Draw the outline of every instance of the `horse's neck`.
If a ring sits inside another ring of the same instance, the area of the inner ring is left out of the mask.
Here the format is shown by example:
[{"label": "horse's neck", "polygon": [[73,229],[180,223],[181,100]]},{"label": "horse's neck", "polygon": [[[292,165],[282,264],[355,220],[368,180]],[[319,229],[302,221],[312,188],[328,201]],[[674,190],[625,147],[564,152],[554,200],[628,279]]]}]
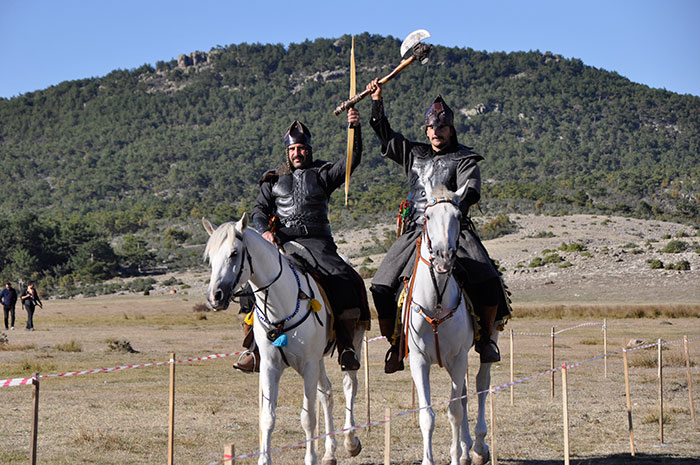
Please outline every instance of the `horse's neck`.
[{"label": "horse's neck", "polygon": [[252,264],[252,270],[249,281],[254,291],[265,288],[263,292],[256,293],[256,299],[259,304],[265,305],[271,316],[278,318],[286,316],[280,313],[290,313],[294,311],[294,307],[289,310],[289,302],[295,302],[299,292],[299,286],[286,258],[280,253],[275,245],[266,240],[257,232],[247,229],[243,235],[247,250],[250,255]]},{"label": "horse's neck", "polygon": [[[421,259],[418,259],[415,271],[415,282],[411,300],[427,309],[432,309],[437,302],[438,296],[431,275],[430,266]],[[434,272],[438,287],[440,291],[445,290],[440,302],[443,308],[450,309],[457,305],[459,297],[459,288],[455,279],[451,273],[445,274],[441,274]],[[422,258],[429,262],[430,253],[425,240],[422,240],[419,252]]]}]

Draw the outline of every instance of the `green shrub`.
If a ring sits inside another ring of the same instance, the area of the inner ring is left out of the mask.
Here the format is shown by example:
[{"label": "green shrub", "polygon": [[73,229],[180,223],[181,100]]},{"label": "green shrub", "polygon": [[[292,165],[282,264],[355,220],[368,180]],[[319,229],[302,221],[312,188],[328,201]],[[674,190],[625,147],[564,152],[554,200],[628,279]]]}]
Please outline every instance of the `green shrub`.
[{"label": "green shrub", "polygon": [[544,266],[546,264],[545,263],[541,257],[536,257],[532,259],[528,266],[528,267],[532,268]]},{"label": "green shrub", "polygon": [[688,244],[686,242],[678,240],[670,240],[666,245],[661,251],[664,253],[679,253],[684,251],[688,248]]},{"label": "green shrub", "polygon": [[663,262],[657,259],[648,259],[647,262],[652,270],[655,269],[662,269],[664,266]]},{"label": "green shrub", "polygon": [[557,249],[565,252],[582,252],[586,250],[587,249],[585,245],[578,243],[573,243],[567,244],[566,242],[562,242],[561,246]]},{"label": "green shrub", "polygon": [[560,263],[564,261],[562,257],[559,255],[555,253],[545,256],[544,259],[544,263]]},{"label": "green shrub", "polygon": [[363,279],[365,279],[372,278],[375,274],[377,270],[376,268],[369,268],[365,266],[361,266],[358,271],[358,272]]},{"label": "green shrub", "polygon": [[679,262],[671,264],[666,265],[665,269],[669,270],[686,271],[690,270],[691,269],[690,264],[688,261],[684,260]]},{"label": "green shrub", "polygon": [[134,353],[138,353],[131,345],[129,341],[125,340],[108,340],[108,346],[111,351],[119,352]]},{"label": "green shrub", "polygon": [[478,228],[478,233],[482,240],[494,239],[514,232],[518,230],[518,225],[509,218],[507,214],[502,214],[483,225]]}]

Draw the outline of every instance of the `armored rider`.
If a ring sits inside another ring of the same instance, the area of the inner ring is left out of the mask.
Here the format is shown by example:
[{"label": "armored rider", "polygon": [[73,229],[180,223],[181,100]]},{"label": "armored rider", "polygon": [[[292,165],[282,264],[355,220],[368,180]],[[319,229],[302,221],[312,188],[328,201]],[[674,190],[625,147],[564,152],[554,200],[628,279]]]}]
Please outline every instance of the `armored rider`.
[{"label": "armored rider", "polygon": [[497,315],[502,322],[510,313],[509,302],[498,272],[480,240],[468,215],[470,207],[479,201],[481,180],[478,162],[484,158],[458,142],[453,121],[453,112],[439,94],[425,113],[424,129],[429,143],[410,141],[392,130],[384,111],[381,87],[376,79],[366,86],[372,93],[372,111],[370,123],[381,144],[382,155],[402,166],[410,185],[401,234],[387,252],[374,277],[370,289],[378,315],[381,334],[389,340],[391,345],[385,357],[385,373],[391,373],[404,369],[396,329],[397,304],[396,295],[404,278],[411,276],[416,254],[416,242],[421,233],[426,202],[426,183],[435,186],[442,184],[453,192],[466,185],[467,189],[459,200],[462,219],[456,265],[453,273],[474,304],[479,326],[475,346],[482,363],[500,361],[500,355],[497,345],[491,338]]},{"label": "armored rider", "polygon": [[[328,216],[328,206],[331,193],[344,184],[346,171],[346,156],[334,163],[313,159],[310,130],[302,123],[295,120],[288,128],[284,137],[286,152],[284,163],[279,169],[265,172],[259,183],[260,191],[252,212],[253,225],[268,241],[280,245],[292,240],[304,246],[311,257],[305,257],[310,272],[317,277],[327,295],[334,313],[336,340],[339,363],[343,371],[359,369],[360,365],[353,347],[353,339],[356,327],[362,314],[365,320],[369,318],[369,309],[363,282],[354,269],[339,256],[332,236]],[[361,161],[362,146],[359,115],[357,110],[351,108],[348,112],[348,123],[355,128],[351,170],[355,169]],[[234,367],[247,371],[257,370],[259,357],[252,351],[247,358],[243,359]],[[244,331],[251,333],[250,327],[244,326]]]}]

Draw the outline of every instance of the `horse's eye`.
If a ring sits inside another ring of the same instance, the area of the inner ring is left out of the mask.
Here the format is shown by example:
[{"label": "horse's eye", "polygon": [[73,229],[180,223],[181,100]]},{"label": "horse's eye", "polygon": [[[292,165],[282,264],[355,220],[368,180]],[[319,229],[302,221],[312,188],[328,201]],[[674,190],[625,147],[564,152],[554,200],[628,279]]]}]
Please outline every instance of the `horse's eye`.
[{"label": "horse's eye", "polygon": [[232,258],[237,256],[238,255],[238,251],[237,250],[233,250],[231,254],[231,256]]}]

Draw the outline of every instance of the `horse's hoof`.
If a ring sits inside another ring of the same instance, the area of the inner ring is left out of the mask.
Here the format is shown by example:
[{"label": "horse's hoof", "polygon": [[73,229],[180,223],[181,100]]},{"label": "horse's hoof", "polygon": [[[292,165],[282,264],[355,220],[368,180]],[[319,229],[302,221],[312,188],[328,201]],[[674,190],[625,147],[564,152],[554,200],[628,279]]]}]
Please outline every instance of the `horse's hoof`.
[{"label": "horse's hoof", "polygon": [[321,463],[321,465],[337,465],[337,459],[333,458],[334,459],[323,459]]},{"label": "horse's hoof", "polygon": [[346,444],[346,450],[352,458],[353,457],[358,456],[362,449],[362,445],[360,440],[356,437],[355,440],[356,440],[355,445],[354,447],[348,447]]},{"label": "horse's hoof", "polygon": [[489,462],[490,458],[490,453],[488,450],[484,456],[480,455],[472,451],[472,461],[473,465],[484,465]]}]

